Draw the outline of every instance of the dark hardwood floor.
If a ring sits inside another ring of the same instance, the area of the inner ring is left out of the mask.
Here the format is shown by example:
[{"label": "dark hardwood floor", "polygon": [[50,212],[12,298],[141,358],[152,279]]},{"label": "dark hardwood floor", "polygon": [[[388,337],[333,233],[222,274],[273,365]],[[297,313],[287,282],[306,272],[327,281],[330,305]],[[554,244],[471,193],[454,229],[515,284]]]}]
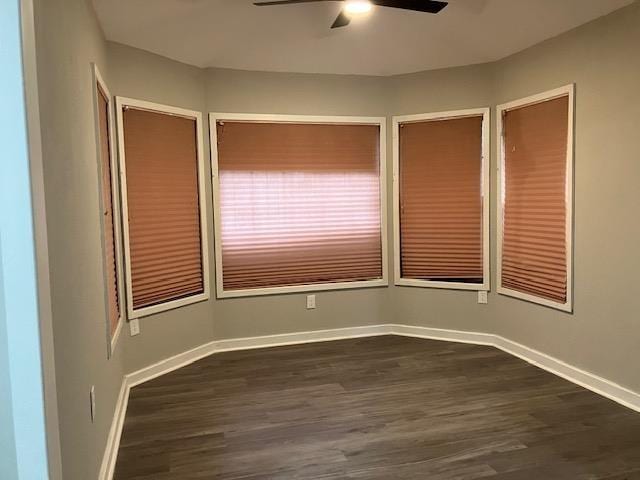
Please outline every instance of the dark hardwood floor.
[{"label": "dark hardwood floor", "polygon": [[494,348],[392,336],[377,337],[218,354],[132,389],[116,471],[115,480],[262,479],[417,479],[440,480],[487,478],[491,480],[519,480],[592,479],[625,480],[640,479],[640,415]]}]

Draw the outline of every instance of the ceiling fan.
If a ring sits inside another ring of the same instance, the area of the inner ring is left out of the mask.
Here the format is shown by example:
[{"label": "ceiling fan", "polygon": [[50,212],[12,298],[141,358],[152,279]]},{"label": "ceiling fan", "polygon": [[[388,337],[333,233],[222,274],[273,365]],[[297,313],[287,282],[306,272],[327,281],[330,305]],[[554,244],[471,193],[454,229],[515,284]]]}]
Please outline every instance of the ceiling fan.
[{"label": "ceiling fan", "polygon": [[344,5],[340,13],[330,28],[338,28],[347,26],[350,23],[352,16],[369,12],[374,6],[388,7],[435,14],[438,13],[448,5],[448,2],[435,0],[271,0],[253,4],[257,6],[268,6],[307,3],[328,2],[342,1]]}]

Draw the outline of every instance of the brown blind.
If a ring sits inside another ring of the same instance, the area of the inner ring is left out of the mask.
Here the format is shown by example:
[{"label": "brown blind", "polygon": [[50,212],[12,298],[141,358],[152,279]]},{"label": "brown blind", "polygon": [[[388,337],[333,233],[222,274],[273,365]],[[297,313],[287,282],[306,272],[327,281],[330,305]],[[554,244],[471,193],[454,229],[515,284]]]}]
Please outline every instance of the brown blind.
[{"label": "brown blind", "polygon": [[195,119],[125,107],[123,114],[130,251],[133,300],[133,308],[138,309],[202,293],[204,289],[198,183],[197,126]]},{"label": "brown blind", "polygon": [[467,117],[400,124],[399,136],[400,156],[400,200],[401,274],[403,278],[472,283],[483,283],[483,250],[482,231],[483,209],[482,186],[482,116]]},{"label": "brown blind", "polygon": [[217,125],[222,247],[223,285],[227,290],[378,279],[382,277],[382,259],[380,210],[379,127],[368,125],[338,125],[225,122]]},{"label": "brown blind", "polygon": [[111,334],[115,333],[120,317],[120,302],[115,247],[116,242],[115,233],[113,203],[114,193],[112,188],[111,153],[111,135],[109,119],[109,99],[99,84],[96,84],[98,96],[100,159],[101,169],[103,217],[104,246],[105,250],[105,264],[107,276],[107,290],[109,322]]},{"label": "brown blind", "polygon": [[502,266],[502,287],[563,303],[567,300],[566,187],[568,123],[568,96],[508,111],[504,115],[504,190]]}]

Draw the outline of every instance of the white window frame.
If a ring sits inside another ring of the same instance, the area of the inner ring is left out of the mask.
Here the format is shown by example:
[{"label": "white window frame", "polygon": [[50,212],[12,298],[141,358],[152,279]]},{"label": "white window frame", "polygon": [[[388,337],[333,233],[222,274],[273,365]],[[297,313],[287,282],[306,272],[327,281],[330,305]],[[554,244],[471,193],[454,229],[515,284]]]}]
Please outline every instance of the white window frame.
[{"label": "white window frame", "polygon": [[[401,286],[477,291],[489,291],[491,283],[490,274],[490,136],[490,108],[477,108],[471,109],[400,116],[393,116],[393,198],[394,220],[394,244],[395,248],[394,263],[394,285]],[[481,181],[482,209],[482,243],[483,265],[483,283],[477,284],[458,282],[449,282],[403,278],[401,270],[400,202],[400,187],[399,183],[400,167],[400,147],[399,134],[401,125],[414,122],[433,121],[476,116],[483,116],[482,127]]]},{"label": "white window frame", "polygon": [[[116,132],[113,113],[113,98],[101,74],[97,65],[92,63],[92,83],[94,110],[94,127],[95,131],[99,197],[101,244],[103,260],[103,275],[106,287],[104,292],[106,320],[106,329],[108,342],[108,358],[112,357],[121,332],[126,309],[126,302],[124,294],[124,281],[122,256],[123,248],[122,239],[119,182],[118,168],[115,151],[115,142]],[[106,250],[106,241],[103,217],[105,209],[103,202],[102,173],[102,163],[99,97],[98,84],[107,98],[108,123],[109,135],[109,161],[111,173],[111,188],[114,237],[114,253],[116,265],[117,289],[120,311],[120,315],[117,321],[116,329],[112,336],[109,315],[108,277],[108,271],[111,267],[107,265]]]},{"label": "white window frame", "polygon": [[[387,206],[386,185],[386,117],[326,116],[259,114],[218,113],[211,111],[209,118],[212,164],[215,251],[216,259],[216,285],[218,298],[229,298],[306,292],[353,289],[388,286]],[[218,168],[217,131],[217,121],[234,121],[263,123],[328,124],[334,124],[343,125],[347,124],[374,125],[379,127],[380,199],[382,262],[382,278],[373,280],[296,285],[292,286],[257,288],[253,289],[225,290],[223,284],[220,195]]]},{"label": "white window frame", "polygon": [[[538,94],[516,100],[497,106],[497,121],[496,138],[498,149],[497,176],[497,253],[496,257],[497,267],[497,293],[553,308],[569,313],[573,312],[573,237],[574,233],[573,202],[574,179],[573,175],[574,153],[574,126],[575,84],[571,84]],[[566,219],[567,271],[567,298],[565,303],[561,303],[511,289],[502,287],[502,255],[504,227],[503,223],[504,183],[504,164],[505,160],[504,149],[503,120],[504,113],[511,110],[555,99],[564,96],[568,96],[568,125],[566,171],[566,192],[565,203],[567,211]]]},{"label": "white window frame", "polygon": [[[206,194],[203,131],[201,112],[125,97],[116,97],[116,113],[118,137],[118,146],[120,166],[123,221],[125,256],[127,296],[128,300],[127,305],[128,316],[129,320],[151,315],[208,300],[210,296],[209,263],[209,253]],[[125,107],[183,117],[196,121],[198,177],[198,186],[201,240],[201,255],[203,278],[203,292],[195,295],[150,306],[137,309],[133,308],[133,298],[131,270],[130,236],[128,218],[127,183],[123,116],[122,112]]]}]

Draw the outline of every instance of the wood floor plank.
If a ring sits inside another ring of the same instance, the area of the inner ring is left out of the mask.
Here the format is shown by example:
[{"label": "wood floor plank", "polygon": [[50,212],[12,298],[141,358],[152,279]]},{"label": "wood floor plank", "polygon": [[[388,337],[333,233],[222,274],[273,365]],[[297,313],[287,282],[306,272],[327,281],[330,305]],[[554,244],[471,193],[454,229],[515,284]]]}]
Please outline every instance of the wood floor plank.
[{"label": "wood floor plank", "polygon": [[640,479],[640,415],[492,347],[387,336],[224,353],[220,353],[136,387],[131,392],[114,480],[279,479],[284,480],[465,479],[514,480],[525,479],[573,479],[627,480]]}]

